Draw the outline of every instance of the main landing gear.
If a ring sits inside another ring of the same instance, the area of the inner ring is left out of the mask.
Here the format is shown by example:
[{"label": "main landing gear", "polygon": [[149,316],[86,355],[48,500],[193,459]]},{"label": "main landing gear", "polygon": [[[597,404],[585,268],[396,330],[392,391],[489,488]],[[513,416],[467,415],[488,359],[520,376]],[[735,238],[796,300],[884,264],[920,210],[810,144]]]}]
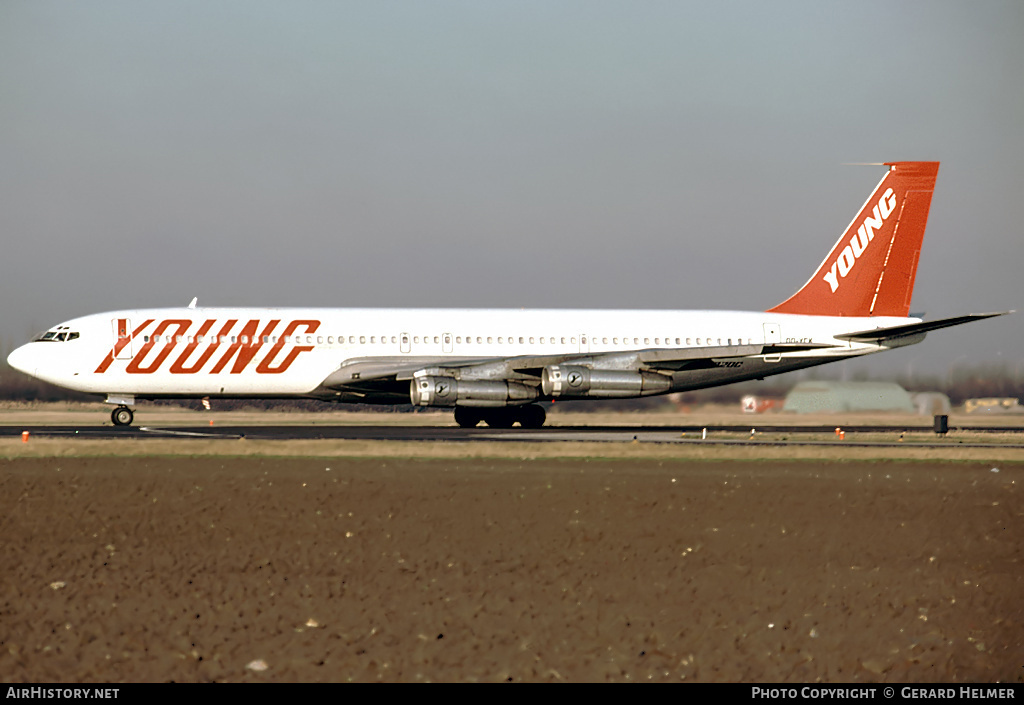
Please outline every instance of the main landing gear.
[{"label": "main landing gear", "polygon": [[546,419],[546,413],[543,407],[535,404],[529,404],[522,406],[484,408],[457,406],[454,412],[456,423],[463,428],[471,428],[476,426],[482,421],[492,428],[510,428],[517,422],[524,428],[534,429],[542,427]]},{"label": "main landing gear", "polygon": [[120,405],[113,410],[111,414],[112,423],[117,426],[131,426],[133,419],[133,413],[131,409],[124,405]]}]

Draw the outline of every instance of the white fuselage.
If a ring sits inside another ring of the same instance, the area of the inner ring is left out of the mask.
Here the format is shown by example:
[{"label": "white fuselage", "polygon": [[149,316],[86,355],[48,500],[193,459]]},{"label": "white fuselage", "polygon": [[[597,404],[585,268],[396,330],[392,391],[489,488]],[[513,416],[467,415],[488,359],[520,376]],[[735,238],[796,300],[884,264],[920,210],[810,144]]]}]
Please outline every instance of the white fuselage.
[{"label": "white fuselage", "polygon": [[170,308],[115,311],[73,319],[11,353],[11,366],[46,381],[81,392],[149,398],[172,397],[330,397],[321,386],[330,374],[355,360],[422,361],[425,368],[449,361],[505,359],[527,356],[562,356],[567,359],[612,353],[741,345],[802,344],[830,346],[816,349],[732,358],[698,374],[674,373],[672,390],[705,387],[754,378],[887,349],[883,346],[837,339],[835,335],[915,322],[920,319],[885,317],[858,318],[727,311],[462,309],[192,308]]}]

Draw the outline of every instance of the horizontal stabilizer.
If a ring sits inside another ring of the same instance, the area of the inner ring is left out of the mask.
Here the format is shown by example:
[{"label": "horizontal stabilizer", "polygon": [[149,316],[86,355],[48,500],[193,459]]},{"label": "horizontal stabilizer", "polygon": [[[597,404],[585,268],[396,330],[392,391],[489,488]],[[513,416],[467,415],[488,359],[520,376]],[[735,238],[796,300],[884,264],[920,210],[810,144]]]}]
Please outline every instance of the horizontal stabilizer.
[{"label": "horizontal stabilizer", "polygon": [[857,341],[869,341],[896,338],[924,333],[931,331],[963,324],[969,322],[1010,314],[1015,311],[1007,311],[993,313],[971,314],[955,317],[896,326],[836,335],[834,337],[838,339]]}]

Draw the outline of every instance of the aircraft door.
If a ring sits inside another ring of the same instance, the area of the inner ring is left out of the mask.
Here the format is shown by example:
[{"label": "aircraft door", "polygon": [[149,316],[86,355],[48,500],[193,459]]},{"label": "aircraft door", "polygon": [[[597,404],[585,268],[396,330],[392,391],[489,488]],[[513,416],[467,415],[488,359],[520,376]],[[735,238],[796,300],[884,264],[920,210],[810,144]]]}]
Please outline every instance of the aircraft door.
[{"label": "aircraft door", "polygon": [[453,350],[453,338],[452,334],[448,333],[442,333],[442,351],[445,353],[451,353]]},{"label": "aircraft door", "polygon": [[[779,344],[782,342],[780,325],[776,323],[763,323],[764,335],[764,341],[765,345]],[[777,353],[768,355],[764,358],[766,362],[779,362],[781,359],[781,355]]]},{"label": "aircraft door", "polygon": [[411,336],[407,333],[404,332],[400,334],[400,350],[402,354],[410,353],[411,349]]},{"label": "aircraft door", "polygon": [[113,348],[116,359],[131,359],[133,356],[130,319],[112,319],[113,337]]},{"label": "aircraft door", "polygon": [[580,334],[579,339],[579,353],[588,353],[590,350],[589,339],[586,334]]}]

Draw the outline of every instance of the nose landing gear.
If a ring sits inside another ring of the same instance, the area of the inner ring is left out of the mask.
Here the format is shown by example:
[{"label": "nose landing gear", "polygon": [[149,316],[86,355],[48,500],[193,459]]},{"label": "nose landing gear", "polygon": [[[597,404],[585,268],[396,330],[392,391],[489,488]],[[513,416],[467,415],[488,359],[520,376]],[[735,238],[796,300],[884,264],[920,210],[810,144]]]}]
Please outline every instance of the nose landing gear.
[{"label": "nose landing gear", "polygon": [[112,423],[117,426],[131,426],[133,419],[133,413],[131,409],[124,405],[120,405],[113,410],[111,414]]}]

